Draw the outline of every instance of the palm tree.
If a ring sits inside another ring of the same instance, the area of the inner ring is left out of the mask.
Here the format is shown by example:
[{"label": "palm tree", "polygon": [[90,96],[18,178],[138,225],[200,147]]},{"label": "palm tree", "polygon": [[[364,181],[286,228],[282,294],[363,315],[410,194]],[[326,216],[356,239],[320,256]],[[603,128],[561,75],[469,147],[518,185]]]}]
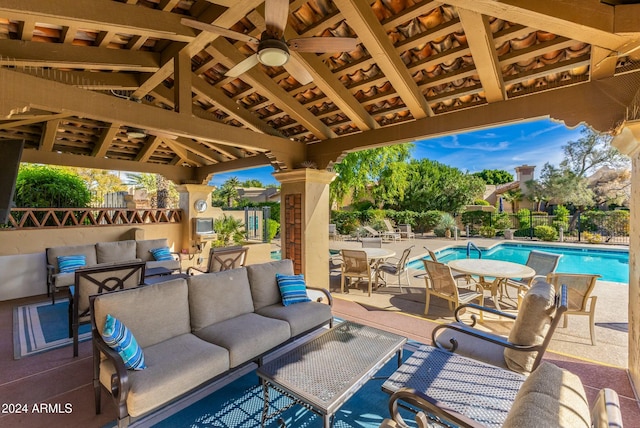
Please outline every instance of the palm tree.
[{"label": "palm tree", "polygon": [[240,187],[240,183],[237,177],[231,177],[224,182],[219,191],[219,196],[227,200],[227,207],[232,207],[235,201],[239,195],[238,191],[238,187]]},{"label": "palm tree", "polygon": [[522,191],[519,189],[513,189],[515,190],[510,190],[504,193],[502,197],[506,202],[510,202],[511,203],[512,211],[514,214],[517,210],[517,203],[521,201],[523,197]]}]

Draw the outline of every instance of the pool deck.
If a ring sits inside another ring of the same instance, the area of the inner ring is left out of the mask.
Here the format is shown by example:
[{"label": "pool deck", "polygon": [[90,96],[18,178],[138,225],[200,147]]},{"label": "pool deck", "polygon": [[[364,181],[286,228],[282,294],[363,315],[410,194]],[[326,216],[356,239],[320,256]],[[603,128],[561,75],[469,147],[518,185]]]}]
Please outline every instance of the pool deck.
[{"label": "pool deck", "polygon": [[[598,296],[596,314],[596,332],[597,344],[592,347],[589,335],[588,316],[569,316],[568,328],[563,328],[561,323],[554,335],[548,350],[560,355],[564,355],[615,367],[628,368],[628,287],[624,284],[602,281],[598,281],[593,294]],[[403,276],[403,291],[395,284],[380,288],[369,298],[363,288],[359,290],[353,289],[347,294],[340,294],[340,268],[330,271],[330,288],[335,297],[355,302],[363,306],[403,313],[410,316],[426,319],[435,323],[450,323],[454,318],[445,301],[436,297],[432,299],[428,316],[424,317],[425,287],[422,270],[409,269],[410,286],[405,285]],[[417,236],[415,240],[404,240],[396,242],[383,243],[383,247],[392,250],[399,256],[406,247],[414,245],[410,260],[420,259],[428,254],[424,246],[434,251],[450,246],[466,246],[468,241],[464,238],[459,240]],[[510,322],[493,319],[486,319],[482,326],[485,330],[507,335],[510,328]],[[553,245],[545,242],[517,241],[507,241],[503,239],[492,239],[472,238],[473,243],[481,248],[508,242]],[[330,241],[330,249],[335,250],[346,248],[361,248],[360,242],[353,240]],[[592,245],[585,244],[579,246],[588,248],[628,250],[625,246]],[[506,298],[500,304],[505,311],[515,311],[516,301]],[[488,307],[493,305],[492,299],[486,299],[485,303]],[[574,246],[577,244],[561,243],[565,246]],[[515,290],[511,289],[512,298]]]}]

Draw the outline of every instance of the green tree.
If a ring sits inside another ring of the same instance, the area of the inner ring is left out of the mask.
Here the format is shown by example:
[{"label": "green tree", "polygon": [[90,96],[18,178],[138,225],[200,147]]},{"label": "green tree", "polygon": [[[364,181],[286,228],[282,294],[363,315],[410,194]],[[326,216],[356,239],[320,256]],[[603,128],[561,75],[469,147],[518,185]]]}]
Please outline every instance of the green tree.
[{"label": "green tree", "polygon": [[516,213],[517,204],[521,201],[523,197],[523,192],[519,189],[513,189],[506,192],[502,195],[504,201],[510,203],[512,208],[512,212]]},{"label": "green tree", "polygon": [[77,174],[54,167],[39,165],[21,164],[17,177],[14,201],[17,207],[38,208],[82,208],[87,207],[91,199],[91,195],[87,185]]},{"label": "green tree", "polygon": [[563,205],[570,204],[580,208],[590,206],[594,204],[594,194],[588,187],[587,180],[567,169],[557,168],[548,163],[542,169],[539,182],[552,202]]},{"label": "green tree", "polygon": [[227,207],[233,207],[237,202],[239,196],[238,189],[242,185],[237,177],[231,177],[225,181],[220,188],[214,191],[214,199],[223,200],[226,204]]},{"label": "green tree", "polygon": [[[351,196],[352,200],[356,201],[365,195],[369,196],[380,197],[380,192],[376,192],[375,196],[368,193],[370,186],[377,185],[386,169],[393,164],[406,161],[409,157],[412,144],[402,144],[377,148],[350,153],[339,163],[334,166],[334,171],[338,174],[330,186],[330,201],[340,206],[347,196]],[[398,181],[395,185],[400,187],[406,184]],[[391,189],[391,183],[387,183],[387,187]],[[398,189],[396,193],[402,193]]]},{"label": "green tree", "polygon": [[614,168],[628,167],[630,164],[629,158],[618,151],[611,143],[613,136],[596,132],[589,128],[585,128],[582,132],[583,137],[575,141],[571,141],[563,146],[564,158],[560,165],[560,169],[564,171],[569,171],[579,178],[584,178],[590,173],[595,172],[599,167],[608,166]]},{"label": "green tree", "polygon": [[263,188],[265,187],[262,182],[256,179],[248,179],[241,183],[240,187],[252,187]]},{"label": "green tree", "polygon": [[482,179],[488,185],[496,185],[509,183],[514,181],[513,175],[508,172],[504,170],[492,169],[493,170],[485,169],[480,172],[475,173],[471,174]]}]

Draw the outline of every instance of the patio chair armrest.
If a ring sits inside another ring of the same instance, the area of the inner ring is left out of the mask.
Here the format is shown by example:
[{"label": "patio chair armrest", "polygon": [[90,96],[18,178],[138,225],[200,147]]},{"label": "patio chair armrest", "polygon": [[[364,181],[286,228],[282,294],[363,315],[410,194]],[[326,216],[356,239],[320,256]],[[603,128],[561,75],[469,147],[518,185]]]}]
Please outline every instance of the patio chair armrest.
[{"label": "patio chair armrest", "polygon": [[393,393],[389,401],[389,412],[394,421],[402,428],[408,428],[399,411],[399,407],[407,407],[400,404],[401,401],[414,407],[418,410],[415,418],[418,428],[427,428],[429,425],[425,412],[435,416],[449,424],[464,428],[480,428],[485,426],[459,413],[440,402],[430,397],[415,389],[404,387]]},{"label": "patio chair armrest", "polygon": [[436,340],[437,334],[440,330],[452,330],[456,332],[484,340],[493,344],[518,351],[528,352],[539,351],[545,348],[547,344],[531,345],[518,345],[511,342],[505,337],[482,331],[465,324],[455,323],[450,323],[437,326],[432,330],[432,340],[433,346],[454,353],[458,346],[457,338],[453,337],[448,341],[453,345],[449,349]]},{"label": "patio chair armrest", "polygon": [[[455,310],[455,317],[456,321],[463,323],[465,322],[460,318],[460,311],[461,311],[467,308],[476,309],[476,310],[486,312],[515,320],[517,315],[505,312],[492,308],[471,303],[467,303],[459,306]],[[472,319],[471,327],[475,326],[476,322],[475,316],[473,314]]]},{"label": "patio chair armrest", "polygon": [[129,390],[128,372],[120,355],[107,345],[100,334],[96,329],[91,332],[93,336],[94,354],[98,355],[96,365],[95,372],[97,375],[97,380],[99,380],[99,375],[100,353],[104,354],[107,359],[111,361],[115,370],[111,377],[110,392],[116,402],[117,407],[121,408],[126,405],[126,401]]},{"label": "patio chair armrest", "polygon": [[48,264],[46,265],[47,273],[47,288],[50,293],[53,290],[54,278],[53,278],[56,272],[56,267],[53,265]]},{"label": "patio chair armrest", "polygon": [[[312,287],[307,287],[307,289],[322,292],[326,296],[328,303],[328,305],[332,307],[333,305],[333,298],[329,290],[325,289],[326,288]],[[317,299],[320,303],[321,299],[321,298]]]},{"label": "patio chair armrest", "polygon": [[193,272],[203,273],[207,273],[206,271],[199,269],[195,267],[190,267],[186,270],[186,274],[189,276],[193,276]]}]

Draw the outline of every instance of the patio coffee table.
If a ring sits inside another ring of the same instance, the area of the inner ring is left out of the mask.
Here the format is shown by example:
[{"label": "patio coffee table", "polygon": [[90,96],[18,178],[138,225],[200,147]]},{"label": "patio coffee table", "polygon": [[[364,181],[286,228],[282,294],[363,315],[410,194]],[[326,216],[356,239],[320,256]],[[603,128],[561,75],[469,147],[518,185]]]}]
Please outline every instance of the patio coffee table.
[{"label": "patio coffee table", "polygon": [[478,422],[487,427],[501,427],[512,405],[516,395],[526,377],[520,374],[452,353],[427,345],[423,345],[409,357],[405,363],[383,383],[382,390],[387,393],[392,394],[403,387],[412,388],[438,401],[440,407],[445,406]]},{"label": "patio coffee table", "polygon": [[[408,338],[378,329],[349,322],[344,322],[306,343],[259,367],[257,373],[263,383],[264,401],[262,420],[263,427],[268,419],[281,413],[296,404],[300,404],[322,417],[325,428],[331,427],[334,413],[397,353],[399,367],[402,361],[402,349]],[[269,414],[269,392],[270,388],[294,400],[289,406]]]}]

